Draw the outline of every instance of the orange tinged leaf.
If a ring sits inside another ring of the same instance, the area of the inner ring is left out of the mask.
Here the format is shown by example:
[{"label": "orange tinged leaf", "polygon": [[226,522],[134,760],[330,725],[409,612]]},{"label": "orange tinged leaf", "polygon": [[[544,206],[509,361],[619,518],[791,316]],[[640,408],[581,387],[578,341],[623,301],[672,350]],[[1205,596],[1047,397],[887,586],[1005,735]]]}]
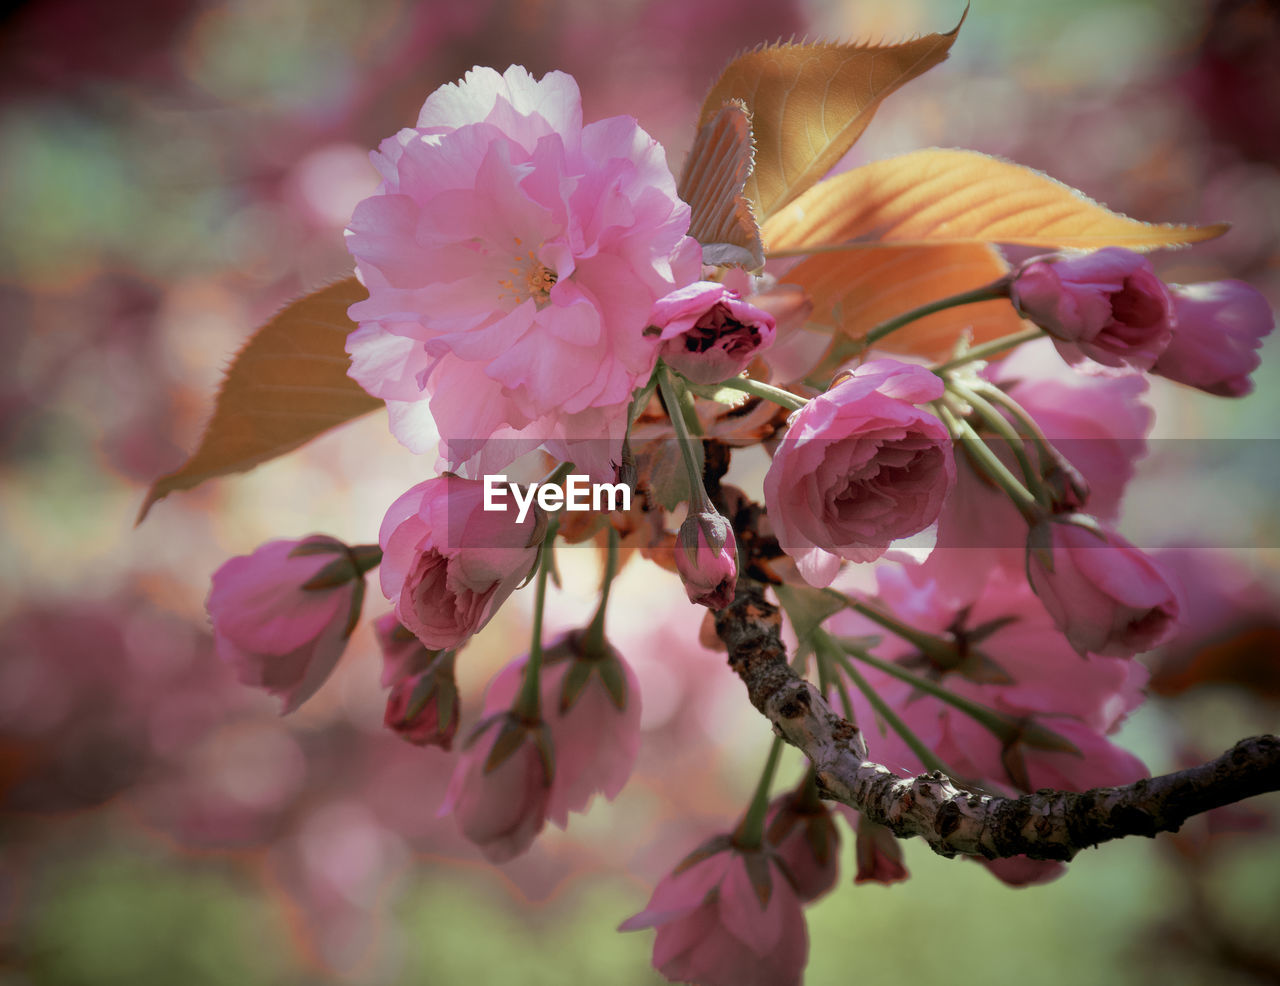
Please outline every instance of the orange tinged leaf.
[{"label": "orange tinged leaf", "polygon": [[357,326],[345,314],[350,305],[367,297],[365,288],[352,276],[293,301],[257,331],[232,362],[216,400],[213,415],[195,452],[178,470],[154,481],[137,517],[140,524],[153,504],[175,490],[191,489],[210,478],[241,472],[297,448],[330,429],[384,405],[382,401],[371,396],[347,376],[346,336]]},{"label": "orange tinged leaf", "polygon": [[749,113],[741,100],[728,101],[700,130],[683,168],[677,193],[691,208],[690,234],[703,246],[703,261],[707,264],[739,265],[754,270],[764,267],[763,248],[756,219],[743,190],[752,170],[754,150]]},{"label": "orange tinged leaf", "polygon": [[741,100],[749,110],[756,147],[755,168],[745,187],[760,219],[769,218],[824,176],[865,130],[881,101],[896,89],[944,60],[959,31],[959,25],[949,33],[926,35],[897,45],[805,44],[766,45],[740,55],[729,64],[704,101],[697,125],[705,127],[728,100]]},{"label": "orange tinged leaf", "polygon": [[1227,230],[1225,225],[1195,226],[1145,223],[1117,214],[1043,173],[974,151],[929,148],[863,166],[822,181],[768,221],[763,230],[768,251],[805,252],[805,248],[862,240],[878,242],[941,242],[1006,243],[1048,248],[1068,247],[1086,249],[1117,246],[1139,251],[1182,245],[1214,238]]},{"label": "orange tinged leaf", "polygon": [[[1007,273],[1007,264],[995,249],[982,243],[947,243],[925,246],[887,244],[876,248],[813,255],[785,274],[787,281],[803,285],[815,304],[812,320],[836,327],[855,340],[863,337],[870,329],[913,308],[990,283]],[[975,344],[1020,331],[1026,327],[1007,300],[996,300],[944,310],[901,327],[876,345],[887,351],[943,360],[950,355],[961,333],[968,329]]]}]

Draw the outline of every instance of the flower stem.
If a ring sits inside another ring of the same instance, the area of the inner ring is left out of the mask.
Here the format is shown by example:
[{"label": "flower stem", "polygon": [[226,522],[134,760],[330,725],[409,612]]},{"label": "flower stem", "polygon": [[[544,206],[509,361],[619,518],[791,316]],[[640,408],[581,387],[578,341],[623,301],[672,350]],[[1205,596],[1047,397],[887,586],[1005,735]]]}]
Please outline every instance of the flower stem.
[{"label": "flower stem", "polygon": [[799,410],[808,404],[808,400],[783,389],[745,377],[736,377],[722,382],[720,386],[752,395],[769,401],[792,410]]},{"label": "flower stem", "polygon": [[543,543],[541,563],[537,574],[530,650],[521,689],[514,707],[516,714],[527,723],[535,723],[541,720],[540,695],[540,674],[543,654],[542,637],[548,576],[554,563],[552,557],[554,540],[559,526],[558,517],[554,513],[549,517],[547,533]]},{"label": "flower stem", "polygon": [[1046,506],[1050,505],[1051,498],[1044,486],[1040,470],[1033,464],[1024,447],[1025,439],[1009,421],[976,390],[956,380],[947,380],[947,389],[954,395],[971,406],[982,422],[1006,441],[1023,474],[1025,486],[1038,502]]},{"label": "flower stem", "polygon": [[989,448],[973,427],[963,420],[945,403],[937,403],[936,407],[941,418],[956,442],[965,442],[964,449],[982,472],[1003,489],[1030,524],[1038,519],[1041,509],[1036,497],[1017,479]]},{"label": "flower stem", "polygon": [[582,642],[586,651],[591,654],[603,653],[605,640],[604,629],[605,617],[611,586],[616,574],[619,548],[619,536],[617,530],[610,525],[608,533],[606,561],[603,575],[600,601],[595,615],[583,634]]},{"label": "flower stem", "polygon": [[923,305],[882,323],[869,330],[862,339],[864,346],[870,347],[898,329],[914,321],[943,310],[963,305],[1008,297],[1009,279],[1005,277],[981,287],[954,295]]},{"label": "flower stem", "polygon": [[784,743],[781,737],[775,736],[759,781],[747,812],[734,835],[734,842],[737,847],[743,849],[755,849],[763,844],[764,829],[769,803],[769,794]]},{"label": "flower stem", "polygon": [[657,369],[659,388],[683,456],[688,476],[690,511],[697,509],[710,512],[711,508],[703,483],[703,472],[694,455],[692,441],[675,386],[668,368],[661,363]]},{"label": "flower stem", "polygon": [[[859,645],[839,638],[833,638],[843,651],[856,659],[909,684],[919,691],[925,693],[971,717],[1005,743],[1014,742],[1026,727],[1003,713],[958,695],[939,684],[888,661],[883,660],[872,655]],[[1038,727],[1038,731],[1047,732],[1046,727]]]},{"label": "flower stem", "polygon": [[819,630],[814,642],[818,649],[827,649],[859,690],[863,693],[876,712],[901,738],[928,770],[940,770],[949,776],[956,777],[956,772],[931,750],[892,709],[853,665],[836,643],[825,631]]},{"label": "flower stem", "polygon": [[952,642],[932,634],[916,629],[874,606],[845,594],[844,599],[846,606],[919,648],[921,652],[944,665],[953,665],[959,662],[959,656]]},{"label": "flower stem", "polygon": [[1016,346],[1042,337],[1045,333],[1040,328],[1033,328],[994,339],[971,348],[964,353],[933,368],[933,372],[942,375],[951,370],[978,360],[982,360]]}]

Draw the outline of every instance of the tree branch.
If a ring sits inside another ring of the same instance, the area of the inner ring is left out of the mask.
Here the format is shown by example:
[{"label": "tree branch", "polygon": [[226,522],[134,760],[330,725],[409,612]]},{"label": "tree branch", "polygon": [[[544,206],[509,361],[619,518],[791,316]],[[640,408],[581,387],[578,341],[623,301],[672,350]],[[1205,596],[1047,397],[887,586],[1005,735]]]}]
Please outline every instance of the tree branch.
[{"label": "tree branch", "polygon": [[1131,835],[1153,836],[1161,831],[1175,831],[1191,816],[1262,793],[1280,790],[1280,736],[1247,738],[1215,760],[1195,768],[1139,781],[1124,787],[1094,789],[1081,793],[1047,790],[1017,798],[1003,798],[962,790],[940,772],[904,778],[867,759],[866,744],[858,727],[834,713],[816,688],[791,670],[779,633],[780,611],[765,599],[763,584],[740,577],[735,602],[715,615],[716,631],[728,648],[730,665],[746,685],[751,703],[773,723],[776,732],[810,759],[824,797],[844,803],[901,837],[920,836],[942,856],[969,855],[992,859],[1020,855],[1049,860],[1070,860],[1083,848]]}]

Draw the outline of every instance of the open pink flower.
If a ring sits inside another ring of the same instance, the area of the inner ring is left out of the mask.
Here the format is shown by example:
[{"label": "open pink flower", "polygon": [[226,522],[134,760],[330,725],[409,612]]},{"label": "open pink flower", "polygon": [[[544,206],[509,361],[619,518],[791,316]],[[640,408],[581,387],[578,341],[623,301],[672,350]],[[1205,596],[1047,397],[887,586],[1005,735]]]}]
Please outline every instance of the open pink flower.
[{"label": "open pink flower", "polygon": [[1275,319],[1265,297],[1255,289],[1241,281],[1227,280],[1189,285],[1170,285],[1176,316],[1176,329],[1172,339],[1152,367],[1152,372],[1218,396],[1241,397],[1253,390],[1250,375],[1261,363],[1257,351],[1263,338],[1274,329]]},{"label": "open pink flower", "polygon": [[826,586],[834,579],[841,560],[871,561],[883,554],[893,540],[920,532],[936,519],[955,476],[947,431],[935,416],[914,405],[940,397],[944,386],[938,377],[922,367],[883,358],[863,364],[846,379],[796,412],[765,476],[764,489],[769,519],[782,549],[794,559],[802,576],[812,585]]},{"label": "open pink flower", "polygon": [[1011,297],[1018,312],[1047,331],[1056,341],[1059,349],[1071,363],[1085,357],[1107,366],[1149,370],[1173,337],[1173,306],[1167,289],[1144,256],[1122,248],[1108,247],[1094,252],[1033,259],[1018,269],[1011,284]]},{"label": "open pink flower", "polygon": [[412,450],[425,451],[438,428],[449,464],[489,473],[540,442],[595,474],[609,472],[609,460],[619,461],[628,401],[654,366],[658,341],[644,333],[654,301],[698,277],[701,255],[697,243],[686,236],[690,210],[679,199],[661,147],[627,116],[582,125],[579,91],[572,77],[554,71],[538,81],[515,65],[503,73],[476,67],[459,83],[440,87],[423,105],[416,126],[385,140],[372,158],[384,179],[378,193],[356,206],[346,240],[370,297],[349,310],[361,327],[348,338],[352,376],[372,394],[387,399],[393,433]]},{"label": "open pink flower", "polygon": [[437,650],[456,648],[483,626],[534,567],[543,530],[543,519],[532,511],[521,524],[513,507],[499,512],[483,510],[483,483],[446,475],[417,484],[394,502],[384,518],[379,535],[384,554],[379,576],[384,595],[395,604],[397,617],[428,649]]},{"label": "open pink flower", "polygon": [[[546,812],[547,817],[562,829],[567,827],[569,812],[584,813],[597,792],[610,801],[617,796],[630,778],[639,749],[641,704],[639,685],[632,669],[619,652],[606,642],[602,650],[594,654],[582,631],[561,634],[545,646],[540,682],[542,716],[550,735],[555,756],[555,767]],[[506,665],[493,680],[486,695],[486,708],[499,709],[513,704],[522,684],[528,656],[524,655]]]},{"label": "open pink flower", "polygon": [[364,590],[363,572],[346,544],[319,534],[301,541],[275,540],[262,545],[253,554],[230,559],[214,573],[207,605],[219,657],[233,667],[240,683],[260,687],[283,698],[282,713],[290,713],[315,693],[328,677],[342,653],[359,616]]},{"label": "open pink flower", "polygon": [[1176,593],[1164,571],[1150,558],[1113,532],[1099,533],[1068,521],[1047,521],[1032,530],[1028,543],[1027,567],[1030,584],[1076,651],[1123,658],[1150,649],[1164,640],[1175,627],[1179,609]]},{"label": "open pink flower", "polygon": [[715,384],[741,373],[756,356],[772,344],[775,333],[775,321],[772,315],[745,302],[732,290],[722,284],[701,281],[678,289],[657,301],[650,317],[651,326],[661,330],[659,354],[665,362],[695,384]]},{"label": "open pink flower", "polygon": [[800,983],[808,948],[807,932],[800,902],[784,871],[770,854],[760,851],[745,853],[731,848],[726,836],[697,852],[659,882],[645,910],[622,923],[620,931],[657,927],[652,963],[669,980],[713,986],[789,986]]}]

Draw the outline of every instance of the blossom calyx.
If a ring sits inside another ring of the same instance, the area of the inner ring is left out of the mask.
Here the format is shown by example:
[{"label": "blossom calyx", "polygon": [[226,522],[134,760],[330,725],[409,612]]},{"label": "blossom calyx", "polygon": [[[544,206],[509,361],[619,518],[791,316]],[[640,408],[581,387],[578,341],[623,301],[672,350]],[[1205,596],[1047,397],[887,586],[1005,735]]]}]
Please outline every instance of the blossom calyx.
[{"label": "blossom calyx", "polygon": [[676,552],[676,564],[690,601],[717,611],[724,608],[734,599],[737,576],[737,546],[732,527],[726,518],[717,513],[708,505],[686,518],[677,535]]},{"label": "blossom calyx", "polygon": [[376,623],[377,634],[384,653],[384,682],[393,662],[399,662],[402,673],[393,680],[384,715],[384,725],[409,742],[419,746],[434,745],[449,751],[460,722],[460,705],[454,672],[456,651],[428,651],[411,632],[396,621],[392,613]]}]

